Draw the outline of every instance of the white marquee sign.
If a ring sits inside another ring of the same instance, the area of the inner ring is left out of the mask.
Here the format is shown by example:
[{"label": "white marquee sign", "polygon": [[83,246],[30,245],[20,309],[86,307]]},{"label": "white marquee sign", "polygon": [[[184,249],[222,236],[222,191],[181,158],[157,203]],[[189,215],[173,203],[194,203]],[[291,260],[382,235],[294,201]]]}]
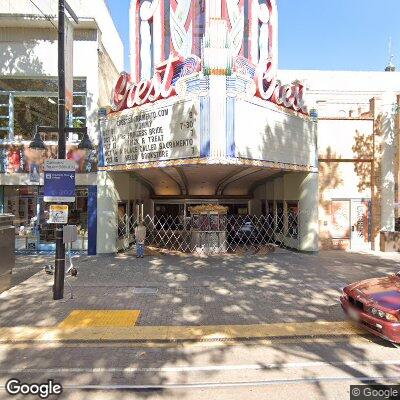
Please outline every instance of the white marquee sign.
[{"label": "white marquee sign", "polygon": [[150,105],[128,109],[120,113],[109,116],[103,139],[105,166],[171,160],[196,157],[200,157],[200,107],[197,100],[184,100],[158,106]]}]

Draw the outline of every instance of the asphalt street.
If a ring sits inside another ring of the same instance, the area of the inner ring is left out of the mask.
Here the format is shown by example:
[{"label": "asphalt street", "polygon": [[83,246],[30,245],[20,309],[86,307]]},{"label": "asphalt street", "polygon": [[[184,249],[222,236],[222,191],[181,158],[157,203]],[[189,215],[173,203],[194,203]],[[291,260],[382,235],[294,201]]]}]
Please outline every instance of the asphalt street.
[{"label": "asphalt street", "polygon": [[142,312],[136,327],[146,330],[169,329],[207,330],[211,326],[234,324],[252,327],[285,326],[287,332],[295,331],[294,326],[316,326],[304,335],[273,336],[258,340],[224,340],[220,338],[180,342],[170,341],[89,340],[49,341],[0,341],[0,399],[16,399],[5,392],[4,385],[9,378],[17,378],[24,382],[45,382],[51,378],[63,385],[62,399],[166,399],[199,400],[205,399],[248,400],[316,399],[349,400],[351,384],[400,383],[400,348],[359,331],[326,332],[327,327],[343,326],[344,317],[337,302],[341,286],[352,281],[393,273],[399,269],[400,255],[365,254],[322,252],[318,255],[306,255],[287,252],[266,257],[222,258],[199,259],[188,257],[149,257],[139,261],[126,254],[94,258],[82,257],[77,260],[79,275],[72,283],[75,297],[70,300],[67,288],[64,300],[55,303],[51,299],[52,277],[39,271],[50,259],[42,256],[17,258],[16,274],[22,281],[0,296],[0,337],[15,328],[16,338],[32,329],[45,331],[57,328],[73,310],[109,309],[113,310],[136,309]]},{"label": "asphalt street", "polygon": [[[219,399],[323,399],[341,400],[349,399],[350,384],[400,383],[400,350],[389,344],[368,336],[351,337],[288,339],[230,344],[220,342],[212,343],[160,344],[149,347],[144,345],[123,344],[106,346],[98,343],[62,345],[0,345],[0,360],[8,360],[8,365],[0,364],[0,380],[2,385],[12,377],[25,382],[44,382],[48,379],[53,379],[65,387],[61,399],[184,399],[197,400],[214,398]],[[0,394],[1,398],[10,398],[4,390]]]}]

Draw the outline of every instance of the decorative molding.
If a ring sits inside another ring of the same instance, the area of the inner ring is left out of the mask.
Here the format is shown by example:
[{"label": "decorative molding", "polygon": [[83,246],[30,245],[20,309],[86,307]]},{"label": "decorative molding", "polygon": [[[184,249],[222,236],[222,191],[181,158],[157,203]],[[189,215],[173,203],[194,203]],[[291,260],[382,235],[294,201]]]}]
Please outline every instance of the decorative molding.
[{"label": "decorative molding", "polygon": [[173,9],[171,5],[170,10],[170,18],[171,36],[173,48],[176,53],[184,57],[189,56],[192,52],[192,20],[187,31],[185,27],[187,22],[191,5],[191,0],[177,0],[177,7],[175,11]]},{"label": "decorative molding", "polygon": [[232,56],[237,56],[242,48],[244,35],[244,14],[239,5],[239,0],[226,0],[227,9],[231,27],[232,27],[228,35],[231,52]]}]

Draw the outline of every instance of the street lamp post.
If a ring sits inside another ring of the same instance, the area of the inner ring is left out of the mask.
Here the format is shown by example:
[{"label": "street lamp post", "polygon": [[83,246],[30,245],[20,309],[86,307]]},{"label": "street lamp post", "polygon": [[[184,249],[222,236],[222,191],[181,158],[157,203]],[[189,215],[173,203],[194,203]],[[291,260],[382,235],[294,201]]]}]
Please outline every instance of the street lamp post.
[{"label": "street lamp post", "polygon": [[[63,242],[63,225],[56,223],[55,230],[56,247],[55,258],[54,285],[53,286],[53,299],[58,300],[63,298],[65,267],[65,246]],[[66,142],[65,138],[67,132],[81,134],[82,138],[78,146],[79,149],[84,150],[93,150],[94,148],[92,143],[88,135],[86,127],[81,128],[65,127],[58,132],[58,145],[60,145],[60,137],[64,137],[64,159],[65,157],[65,148]],[[45,150],[46,146],[41,137],[41,133],[48,133],[57,131],[59,127],[43,126],[37,126],[33,139],[29,146],[29,148],[40,151]],[[61,159],[60,155],[60,151],[58,151],[58,158]]]},{"label": "street lamp post", "polygon": [[[58,19],[58,159],[65,159],[66,155],[66,148],[65,125],[66,120],[65,101],[65,45],[64,41],[65,31],[65,0],[59,0]],[[53,292],[53,299],[58,300],[63,298],[65,269],[65,246],[63,242],[63,230],[62,225],[56,223],[55,232],[55,240],[56,244],[55,259],[55,266]]]},{"label": "street lamp post", "polygon": [[[87,128],[66,128],[66,111],[65,107],[66,101],[65,68],[65,8],[77,24],[78,18],[65,0],[59,0],[58,3],[58,127],[54,128],[50,127],[38,127],[34,139],[29,147],[40,150],[44,150],[45,146],[40,136],[40,131],[58,131],[58,159],[66,159],[66,132],[82,132],[84,135],[82,141],[78,147],[84,149],[92,149],[93,147],[87,134]],[[56,250],[55,253],[55,266],[53,292],[53,300],[63,299],[65,270],[65,246],[63,242],[63,226],[60,224],[56,224],[55,231]]]}]

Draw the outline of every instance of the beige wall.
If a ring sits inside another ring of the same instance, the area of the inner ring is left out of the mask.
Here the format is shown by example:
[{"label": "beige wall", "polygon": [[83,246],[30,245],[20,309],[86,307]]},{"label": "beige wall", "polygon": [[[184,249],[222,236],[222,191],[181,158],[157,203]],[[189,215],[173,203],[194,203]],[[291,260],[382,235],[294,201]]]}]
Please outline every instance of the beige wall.
[{"label": "beige wall", "polygon": [[100,171],[98,174],[98,220],[97,249],[98,253],[113,253],[129,245],[129,238],[120,241],[117,236],[118,229],[118,202],[125,201],[129,204],[129,200],[143,202],[145,206],[143,210],[144,216],[152,213],[152,209],[148,191],[132,174],[125,172],[104,172]]},{"label": "beige wall", "polygon": [[372,159],[373,119],[367,119],[363,120],[357,119],[320,119],[318,123],[318,154],[320,159],[330,158],[353,159]]},{"label": "beige wall", "polygon": [[[320,243],[323,249],[338,248],[350,248],[350,239],[338,240],[332,237],[332,232],[336,232],[333,217],[332,201],[347,199],[372,199],[372,169],[374,130],[374,122],[373,118],[363,119],[345,118],[339,119],[320,119],[318,125],[319,178],[319,197]],[[349,233],[351,222],[349,213]]]},{"label": "beige wall", "polygon": [[306,89],[305,98],[309,108],[317,108],[319,117],[347,117],[351,111],[355,115],[369,111],[369,103],[371,98],[376,97],[381,97],[385,94],[390,93],[393,95],[400,92],[400,72],[362,71],[329,71],[307,70],[279,70],[278,75],[284,84],[296,80],[300,80],[304,84]]},{"label": "beige wall", "polygon": [[110,104],[111,93],[121,71],[118,71],[107,52],[102,43],[100,43],[99,60],[99,107],[108,107]]}]

